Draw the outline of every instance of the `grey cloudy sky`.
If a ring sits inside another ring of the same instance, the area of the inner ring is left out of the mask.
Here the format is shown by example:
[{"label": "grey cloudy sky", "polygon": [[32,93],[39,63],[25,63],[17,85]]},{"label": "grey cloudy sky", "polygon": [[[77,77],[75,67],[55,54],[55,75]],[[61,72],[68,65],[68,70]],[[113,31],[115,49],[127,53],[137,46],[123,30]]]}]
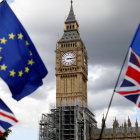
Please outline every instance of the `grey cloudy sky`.
[{"label": "grey cloudy sky", "polygon": [[[138,0],[72,0],[74,1],[73,5],[74,11],[80,27],[81,36],[86,45],[89,59],[88,61],[89,65],[88,86],[88,100],[89,108],[95,113],[99,128],[100,127],[102,115],[105,114],[110,100],[115,83],[128,48],[139,23],[140,19],[140,7],[139,9],[140,1]],[[0,88],[1,92],[0,94],[3,99],[13,111],[19,120],[19,122],[13,129],[12,127],[13,132],[11,136],[9,136],[8,140],[23,139],[29,135],[29,139],[37,139],[38,127],[38,121],[42,113],[48,113],[49,107],[49,103],[55,102],[55,51],[54,53],[59,33],[59,38],[63,35],[64,23],[65,18],[68,16],[70,8],[70,0],[22,0],[11,0],[9,4],[10,6],[21,22],[30,36],[43,60],[49,72],[47,77],[44,80],[44,85],[35,92],[34,93],[18,102],[11,99],[11,95],[7,86],[2,80],[0,82],[1,86]],[[136,118],[140,113],[139,109],[134,104],[117,94],[115,94],[109,114],[107,122],[107,127],[112,127],[112,123],[115,116],[117,117],[121,125],[128,116],[129,115],[132,120],[133,126]],[[126,73],[124,69],[123,74]]]}]

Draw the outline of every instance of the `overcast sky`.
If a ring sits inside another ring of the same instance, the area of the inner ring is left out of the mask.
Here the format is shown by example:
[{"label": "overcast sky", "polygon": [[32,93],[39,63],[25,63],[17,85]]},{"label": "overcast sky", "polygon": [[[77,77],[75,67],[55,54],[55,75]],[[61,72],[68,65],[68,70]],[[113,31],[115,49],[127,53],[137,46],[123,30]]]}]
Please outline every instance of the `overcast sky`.
[{"label": "overcast sky", "polygon": [[[88,107],[95,113],[99,129],[101,126],[101,121],[103,114],[106,114],[106,111],[113,92],[114,87],[127,51],[139,23],[140,19],[140,0],[74,0],[73,4],[74,12],[79,23],[82,41],[85,41],[89,59],[88,88]],[[19,123],[12,127],[12,134],[8,138],[8,140],[30,140],[32,139],[37,140],[39,128],[38,122],[40,119],[42,113],[49,113],[49,103],[55,103],[56,92],[55,65],[55,49],[59,33],[59,39],[63,34],[64,22],[68,15],[70,10],[70,0],[21,0],[7,0],[10,6],[28,33],[36,47],[49,72],[44,81],[43,86],[36,90],[34,93],[18,102],[11,98],[11,94],[6,84],[0,79],[0,96],[11,109],[14,113],[19,121]],[[115,94],[106,124],[108,128],[112,127],[112,123],[115,116],[118,120],[120,125],[129,117],[134,127],[136,118],[137,118],[140,126],[140,117],[139,119],[140,111],[134,104],[123,97],[115,93]],[[120,80],[121,81],[125,72],[125,67]]]}]

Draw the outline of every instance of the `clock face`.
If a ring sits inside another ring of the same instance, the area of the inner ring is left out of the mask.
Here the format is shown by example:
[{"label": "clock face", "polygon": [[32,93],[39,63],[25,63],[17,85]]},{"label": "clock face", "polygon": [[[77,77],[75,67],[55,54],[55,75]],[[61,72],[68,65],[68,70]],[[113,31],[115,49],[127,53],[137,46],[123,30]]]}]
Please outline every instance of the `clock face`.
[{"label": "clock face", "polygon": [[68,66],[72,65],[75,61],[75,57],[74,53],[70,52],[67,52],[63,54],[61,58],[61,62],[65,65]]}]

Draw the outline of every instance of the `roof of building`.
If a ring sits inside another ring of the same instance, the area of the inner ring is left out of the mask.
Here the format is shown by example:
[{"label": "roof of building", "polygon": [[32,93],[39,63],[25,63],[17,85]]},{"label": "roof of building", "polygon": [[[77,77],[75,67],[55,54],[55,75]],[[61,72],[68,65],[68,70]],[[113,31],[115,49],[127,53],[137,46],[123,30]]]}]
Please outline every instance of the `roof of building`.
[{"label": "roof of building", "polygon": [[63,42],[72,41],[81,40],[80,36],[76,30],[75,31],[71,31],[65,32],[64,33],[62,37],[59,41],[59,42]]},{"label": "roof of building", "polygon": [[76,20],[73,9],[73,5],[72,4],[73,2],[71,0],[71,5],[69,14],[66,20],[66,22],[72,21],[76,21]]},{"label": "roof of building", "polygon": [[[135,135],[136,131],[136,128],[134,127],[127,127],[127,134],[134,133]],[[124,127],[119,127],[117,128],[116,129],[116,134],[122,133],[123,135],[124,133]],[[105,128],[105,135],[109,134],[113,134],[113,128]],[[100,134],[101,130],[102,129],[94,129],[94,135]],[[140,134],[140,126],[138,129],[138,130]]]},{"label": "roof of building", "polygon": [[[58,43],[60,43],[72,41],[80,41],[78,40],[82,41],[83,44],[82,38],[81,40],[80,34],[78,30],[79,29],[72,27],[75,25],[70,25],[70,29],[64,30],[64,33],[60,40],[58,40]],[[71,24],[72,22],[76,22],[78,27],[79,27],[78,23],[77,23],[74,13],[72,3],[74,2],[71,0],[71,5],[69,14],[66,21],[65,22],[66,24],[69,23]]]}]

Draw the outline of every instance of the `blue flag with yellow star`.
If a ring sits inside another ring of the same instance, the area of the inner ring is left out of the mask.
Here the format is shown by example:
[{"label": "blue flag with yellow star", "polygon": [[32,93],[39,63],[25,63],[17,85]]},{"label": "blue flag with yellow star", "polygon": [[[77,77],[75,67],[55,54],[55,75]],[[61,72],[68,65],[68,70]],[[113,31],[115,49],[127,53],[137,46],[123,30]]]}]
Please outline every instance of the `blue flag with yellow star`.
[{"label": "blue flag with yellow star", "polygon": [[35,91],[38,87],[42,85],[42,79],[46,76],[48,72],[41,59],[32,42],[24,28],[13,12],[10,8],[6,1],[3,1],[0,5],[0,77],[6,82],[9,87],[12,94],[12,97],[18,101],[19,100]]}]

